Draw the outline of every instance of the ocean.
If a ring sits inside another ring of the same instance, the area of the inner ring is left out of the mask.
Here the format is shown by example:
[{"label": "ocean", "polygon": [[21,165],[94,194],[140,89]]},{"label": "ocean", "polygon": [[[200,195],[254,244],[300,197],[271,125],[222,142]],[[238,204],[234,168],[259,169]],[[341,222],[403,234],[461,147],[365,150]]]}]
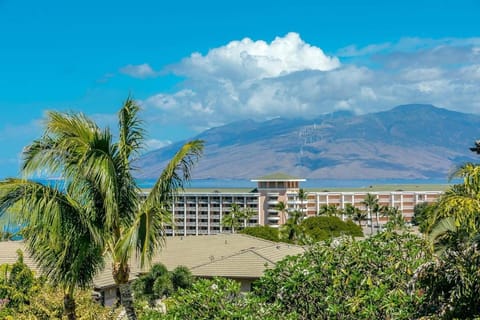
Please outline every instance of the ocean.
[{"label": "ocean", "polygon": [[[457,183],[461,180],[456,180],[450,181],[446,178],[436,178],[434,179],[373,179],[351,180],[327,179],[306,179],[306,181],[300,183],[301,187],[306,188],[357,188],[368,187],[374,185],[408,185],[406,184],[419,185],[431,184],[433,185]],[[184,187],[189,188],[256,188],[256,182],[244,179],[193,179]],[[151,188],[156,181],[152,179],[144,179],[142,180],[138,180],[138,183],[141,188]]]}]

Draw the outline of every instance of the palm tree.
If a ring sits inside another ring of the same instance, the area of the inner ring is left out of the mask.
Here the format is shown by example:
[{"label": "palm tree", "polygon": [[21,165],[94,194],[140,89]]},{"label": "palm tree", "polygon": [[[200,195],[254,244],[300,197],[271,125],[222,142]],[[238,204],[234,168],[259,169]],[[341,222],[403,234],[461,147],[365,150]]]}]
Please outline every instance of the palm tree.
[{"label": "palm tree", "polygon": [[388,221],[386,227],[390,229],[397,229],[405,227],[406,223],[402,213],[397,207],[389,207],[386,212],[387,218],[388,216]]},{"label": "palm tree", "polygon": [[280,201],[275,205],[275,210],[276,210],[281,214],[282,214],[283,218],[283,222],[284,224],[287,220],[287,216],[288,210],[286,202]]},{"label": "palm tree", "polygon": [[480,166],[470,163],[466,163],[460,167],[453,173],[452,177],[459,177],[463,178],[463,184],[454,185],[448,190],[444,194],[439,200],[436,209],[434,223],[448,217],[453,217],[456,225],[461,226],[468,232],[472,234],[477,234],[480,230],[480,223],[479,219],[480,207]]},{"label": "palm tree", "polygon": [[[144,133],[142,122],[138,119],[139,106],[129,97],[119,111],[119,139],[115,143],[109,129],[102,130],[92,121],[82,114],[49,112],[45,133],[40,139],[35,141],[26,149],[23,170],[26,175],[38,172],[45,172],[49,174],[61,174],[65,179],[65,187],[68,192],[68,196],[74,199],[81,211],[85,211],[85,221],[95,238],[96,242],[112,260],[113,277],[120,290],[121,302],[129,319],[136,319],[129,282],[130,269],[129,261],[134,251],[138,254],[142,265],[149,263],[155,251],[164,244],[164,226],[170,222],[170,208],[173,197],[191,177],[191,168],[198,159],[203,149],[203,141],[195,140],[183,145],[166,166],[146,199],[142,199],[140,191],[133,177],[133,161],[143,147]],[[29,226],[36,225],[29,220]]]},{"label": "palm tree", "polygon": [[318,212],[318,215],[335,216],[339,213],[339,211],[336,205],[332,204],[328,205],[326,204],[321,205]]},{"label": "palm tree", "polygon": [[298,193],[298,197],[301,203],[301,210],[303,214],[305,210],[304,204],[304,200],[305,202],[308,198],[308,193],[302,188],[300,188]]},{"label": "palm tree", "polygon": [[248,207],[244,207],[241,211],[240,214],[240,218],[243,219],[244,224],[244,228],[248,227],[247,226],[248,221],[256,214],[253,210],[253,209]]},{"label": "palm tree", "polygon": [[242,211],[239,205],[235,203],[234,202],[231,206],[231,211],[227,214],[223,215],[221,224],[225,227],[230,228],[231,232],[235,234],[235,228],[238,228],[240,225],[240,221],[242,218]]},{"label": "palm tree", "polygon": [[344,210],[344,214],[348,217],[355,221],[357,221],[359,226],[361,227],[362,226],[361,222],[366,220],[367,218],[367,213],[354,206],[353,204],[347,203],[345,206]]},{"label": "palm tree", "polygon": [[370,221],[371,229],[371,234],[373,234],[373,222],[372,213],[376,212],[376,218],[377,228],[379,224],[378,213],[378,207],[379,209],[378,199],[375,195],[368,193],[367,193],[362,203],[366,207],[369,221]]},{"label": "palm tree", "polygon": [[451,177],[459,177],[463,178],[463,183],[454,185],[442,195],[434,209],[430,214],[426,231],[433,242],[436,248],[453,248],[458,247],[461,243],[469,241],[480,233],[480,166],[470,163],[466,163],[457,169]]},{"label": "palm tree", "polygon": [[38,264],[51,284],[62,288],[64,293],[64,312],[69,320],[76,319],[74,292],[76,287],[86,288],[90,285],[97,271],[104,267],[103,248],[96,242],[95,235],[92,231],[98,221],[91,220],[88,216],[89,212],[72,195],[72,190],[68,187],[64,191],[53,186],[45,186],[39,183],[18,179],[8,179],[0,183],[0,212],[5,212],[26,226],[21,232],[26,242],[27,249]]},{"label": "palm tree", "polygon": [[281,228],[280,230],[283,235],[284,238],[289,242],[294,243],[298,242],[299,238],[300,238],[302,233],[300,224],[304,216],[303,212],[299,211],[300,210],[296,210],[291,213],[290,217]]}]

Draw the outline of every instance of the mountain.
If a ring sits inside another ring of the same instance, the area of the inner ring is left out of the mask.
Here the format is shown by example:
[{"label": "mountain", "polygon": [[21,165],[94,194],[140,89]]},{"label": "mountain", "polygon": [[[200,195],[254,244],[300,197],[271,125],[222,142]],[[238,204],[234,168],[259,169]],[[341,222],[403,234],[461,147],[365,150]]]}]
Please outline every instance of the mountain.
[{"label": "mountain", "polygon": [[[430,105],[411,104],[396,107],[388,111],[359,115],[348,112],[337,112],[312,119],[288,119],[278,118],[263,122],[249,120],[239,121],[205,131],[194,138],[204,140],[206,144],[204,154],[194,172],[194,178],[242,178],[247,179],[275,172],[282,172],[301,177],[313,179],[361,179],[394,178],[412,179],[445,178],[454,167],[467,161],[479,161],[478,156],[469,151],[475,140],[480,139],[480,116],[452,111]],[[138,178],[156,178],[183,141],[158,150],[152,151],[141,157],[137,164],[142,169]]]}]

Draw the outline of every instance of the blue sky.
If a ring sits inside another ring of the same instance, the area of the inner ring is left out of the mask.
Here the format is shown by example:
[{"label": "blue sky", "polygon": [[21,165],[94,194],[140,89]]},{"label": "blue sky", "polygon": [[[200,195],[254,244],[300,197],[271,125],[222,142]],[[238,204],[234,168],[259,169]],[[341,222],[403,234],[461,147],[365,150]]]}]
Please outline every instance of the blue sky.
[{"label": "blue sky", "polygon": [[2,145],[0,156],[0,178],[18,174],[21,149],[42,132],[42,120],[45,110],[71,110],[85,112],[103,125],[115,126],[115,114],[124,99],[131,93],[142,105],[149,132],[149,147],[153,148],[191,137],[202,130],[236,120],[250,118],[261,120],[279,116],[296,116],[307,117],[340,109],[348,109],[360,113],[380,111],[404,103],[429,103],[463,112],[480,113],[480,23],[478,17],[480,2],[474,0],[440,1],[250,1],[110,1],[40,1],[0,0],[0,141]]}]

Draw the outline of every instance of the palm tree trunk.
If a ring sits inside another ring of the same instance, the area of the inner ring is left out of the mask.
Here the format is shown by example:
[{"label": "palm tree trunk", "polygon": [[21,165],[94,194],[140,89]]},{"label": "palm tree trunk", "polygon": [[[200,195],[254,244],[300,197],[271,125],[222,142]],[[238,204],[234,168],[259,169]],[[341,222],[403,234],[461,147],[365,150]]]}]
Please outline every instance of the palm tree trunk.
[{"label": "palm tree trunk", "polygon": [[114,263],[112,272],[115,283],[119,286],[120,294],[120,303],[124,308],[127,316],[129,320],[137,320],[137,316],[134,308],[133,301],[133,297],[130,286],[129,279],[130,268],[129,268],[128,264],[118,263]]},{"label": "palm tree trunk", "polygon": [[68,293],[65,293],[64,296],[64,311],[66,316],[68,320],[76,320],[76,311],[75,313],[76,306],[75,301],[72,294]]},{"label": "palm tree trunk", "polygon": [[137,318],[133,303],[133,297],[130,286],[130,283],[126,282],[128,283],[119,284],[120,294],[121,298],[121,302],[124,308],[128,319],[131,320],[136,320]]}]

